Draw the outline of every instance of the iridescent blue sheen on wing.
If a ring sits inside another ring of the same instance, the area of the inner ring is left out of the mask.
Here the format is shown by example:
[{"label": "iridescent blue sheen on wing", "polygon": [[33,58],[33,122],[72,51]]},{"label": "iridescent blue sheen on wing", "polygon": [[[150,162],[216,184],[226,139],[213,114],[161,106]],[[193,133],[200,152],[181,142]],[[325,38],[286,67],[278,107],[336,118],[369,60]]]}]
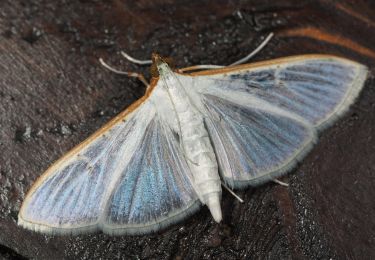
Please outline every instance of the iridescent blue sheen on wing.
[{"label": "iridescent blue sheen on wing", "polygon": [[[176,134],[171,129],[175,128],[173,119],[169,119],[172,110],[166,92],[156,87],[149,100],[145,101],[124,120],[119,120],[108,129],[83,146],[65,160],[61,160],[47,171],[35,188],[31,190],[21,208],[19,215],[19,224],[30,229],[47,233],[69,233],[74,234],[94,231],[100,229],[106,233],[117,234],[131,233],[135,234],[148,233],[176,222],[198,209],[200,205],[198,197],[192,186],[192,176],[179,145]],[[157,100],[164,100],[164,105],[156,106]],[[170,114],[161,114],[167,110]]]},{"label": "iridescent blue sheen on wing", "polygon": [[105,226],[108,232],[112,228],[114,233],[124,231],[127,233],[138,232],[142,232],[141,229],[149,229],[158,230],[160,226],[166,225],[168,223],[174,222],[174,218],[181,218],[181,214],[186,214],[186,212],[197,208],[198,198],[192,185],[193,181],[192,176],[175,136],[170,129],[156,117],[147,128],[140,144],[130,162],[124,171],[111,199],[108,210],[108,214],[105,221]]},{"label": "iridescent blue sheen on wing", "polygon": [[[219,164],[221,173],[227,183],[235,187],[244,187],[248,185],[256,185],[276,177],[290,170],[307,152],[311,147],[314,141],[314,131],[323,129],[332,123],[348,109],[358,95],[363,86],[367,73],[366,67],[353,61],[331,56],[317,55],[306,55],[272,61],[263,65],[244,65],[237,68],[214,72],[208,75],[202,74],[189,78],[180,77],[183,82],[190,83],[200,95],[205,104],[206,122]],[[212,116],[220,119],[212,121]]]},{"label": "iridescent blue sheen on wing", "polygon": [[294,62],[282,63],[275,65],[255,68],[248,70],[241,70],[229,73],[226,76],[218,75],[209,76],[210,80],[207,85],[215,86],[223,90],[236,91],[257,97],[274,105],[302,117],[316,127],[321,128],[330,123],[331,117],[341,113],[341,111],[348,107],[347,101],[352,101],[358,94],[363,85],[364,76],[362,72],[366,70],[363,66],[354,62],[333,58],[311,58]]},{"label": "iridescent blue sheen on wing", "polygon": [[115,174],[119,164],[123,159],[123,155],[129,152],[125,149],[134,145],[137,135],[145,131],[147,124],[155,113],[148,104],[139,109],[139,113],[131,117],[125,122],[119,122],[106,132],[106,134],[95,139],[90,145],[86,146],[77,154],[72,157],[68,160],[62,162],[51,175],[44,179],[40,185],[29,195],[20,212],[19,219],[20,223],[31,229],[54,233],[74,233],[74,230],[87,229],[96,229],[111,190],[108,189],[115,178]]},{"label": "iridescent blue sheen on wing", "polygon": [[305,153],[309,148],[311,143],[314,138],[314,131],[309,125],[294,118],[264,110],[260,108],[245,107],[215,96],[205,94],[203,100],[210,115],[206,118],[206,123],[212,142],[214,146],[221,173],[225,181],[232,187],[240,187],[250,185],[255,185],[271,179],[276,174],[289,170],[291,164],[299,156]]}]

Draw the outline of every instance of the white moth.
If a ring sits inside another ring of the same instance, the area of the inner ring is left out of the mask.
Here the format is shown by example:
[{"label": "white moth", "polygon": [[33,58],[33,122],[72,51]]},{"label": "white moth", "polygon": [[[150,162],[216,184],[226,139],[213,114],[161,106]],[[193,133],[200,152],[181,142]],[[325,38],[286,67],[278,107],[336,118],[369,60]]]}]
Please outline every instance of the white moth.
[{"label": "white moth", "polygon": [[[19,212],[18,223],[26,228],[46,233],[63,234],[75,234],[99,230],[111,234],[139,234],[152,232],[181,220],[196,211],[202,204],[207,205],[215,221],[219,222],[223,219],[220,204],[222,186],[232,189],[258,185],[274,179],[290,170],[311,148],[316,140],[317,133],[331,124],[348,109],[360,92],[366,78],[367,70],[365,66],[346,59],[327,55],[303,55],[250,64],[227,66],[196,66],[173,71],[158,55],[154,55],[154,63],[160,75],[153,78],[144,96],[55,163],[41,176],[28,193]],[[141,75],[133,73],[124,73],[139,78],[147,84]],[[125,54],[128,59],[138,63],[148,63],[131,58]],[[207,69],[202,71],[187,73],[190,69]]]}]

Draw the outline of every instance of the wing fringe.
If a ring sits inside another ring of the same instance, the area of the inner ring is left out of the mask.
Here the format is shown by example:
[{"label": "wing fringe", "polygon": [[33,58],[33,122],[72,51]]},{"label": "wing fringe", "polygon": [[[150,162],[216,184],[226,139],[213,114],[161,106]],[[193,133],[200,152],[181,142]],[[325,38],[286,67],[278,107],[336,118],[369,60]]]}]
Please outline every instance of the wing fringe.
[{"label": "wing fringe", "polygon": [[355,101],[365,84],[364,84],[368,75],[368,68],[358,63],[353,62],[358,68],[358,72],[356,76],[352,81],[352,85],[347,88],[351,91],[348,91],[345,97],[340,104],[336,106],[336,109],[316,126],[319,132],[331,126],[339,119],[348,111],[350,107]]},{"label": "wing fringe", "polygon": [[100,222],[96,223],[92,225],[75,227],[54,227],[43,224],[35,223],[30,222],[23,219],[19,215],[18,221],[18,225],[35,232],[47,234],[52,235],[71,235],[73,236],[83,234],[91,234],[100,231],[106,234],[119,236],[122,235],[140,235],[158,232],[189,217],[195,213],[200,209],[201,205],[200,201],[196,199],[196,201],[184,209],[178,212],[172,212],[165,217],[154,222],[148,223],[143,224],[145,225],[126,225],[128,226],[120,225],[111,227],[111,225]]}]

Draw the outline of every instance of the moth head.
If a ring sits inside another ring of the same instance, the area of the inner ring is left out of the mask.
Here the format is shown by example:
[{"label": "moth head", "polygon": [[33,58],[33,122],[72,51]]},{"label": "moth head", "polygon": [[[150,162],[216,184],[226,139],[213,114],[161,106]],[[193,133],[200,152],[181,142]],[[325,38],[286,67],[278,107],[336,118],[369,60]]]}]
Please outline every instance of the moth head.
[{"label": "moth head", "polygon": [[173,59],[169,57],[162,57],[158,54],[157,53],[153,53],[152,56],[152,64],[150,68],[151,75],[156,78],[159,77],[160,74],[167,70],[172,70],[175,68]]}]

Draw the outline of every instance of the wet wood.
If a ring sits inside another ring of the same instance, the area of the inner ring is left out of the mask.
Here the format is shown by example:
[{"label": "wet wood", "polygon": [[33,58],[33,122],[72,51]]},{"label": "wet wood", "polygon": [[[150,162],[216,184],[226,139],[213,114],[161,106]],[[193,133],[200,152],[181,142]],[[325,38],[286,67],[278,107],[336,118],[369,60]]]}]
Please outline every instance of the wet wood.
[{"label": "wet wood", "polygon": [[[0,4],[0,258],[74,259],[124,259],[133,258],[148,259],[237,259],[241,258],[298,259],[375,259],[375,203],[375,177],[375,98],[373,68],[375,61],[375,26],[373,1],[302,1],[292,0],[270,1],[135,1],[44,1],[3,0]],[[248,54],[271,31],[275,33],[274,39],[254,60],[265,60],[289,55],[315,53],[332,54],[355,60],[370,67],[370,76],[358,100],[345,116],[322,134],[317,145],[298,167],[283,179],[291,185],[287,188],[271,183],[255,189],[248,189],[238,193],[246,201],[242,205],[225,192],[223,199],[224,222],[219,225],[215,224],[206,207],[187,220],[157,234],[137,237],[111,237],[103,234],[85,235],[74,237],[51,237],[27,231],[17,226],[17,214],[22,200],[36,178],[62,155],[144,94],[145,88],[141,82],[108,72],[99,65],[98,58],[102,57],[109,63],[124,70],[142,72],[149,78],[148,68],[134,65],[121,58],[118,51],[123,50],[141,59],[148,59],[153,51],[174,58],[177,68],[200,64],[229,64]]]}]

